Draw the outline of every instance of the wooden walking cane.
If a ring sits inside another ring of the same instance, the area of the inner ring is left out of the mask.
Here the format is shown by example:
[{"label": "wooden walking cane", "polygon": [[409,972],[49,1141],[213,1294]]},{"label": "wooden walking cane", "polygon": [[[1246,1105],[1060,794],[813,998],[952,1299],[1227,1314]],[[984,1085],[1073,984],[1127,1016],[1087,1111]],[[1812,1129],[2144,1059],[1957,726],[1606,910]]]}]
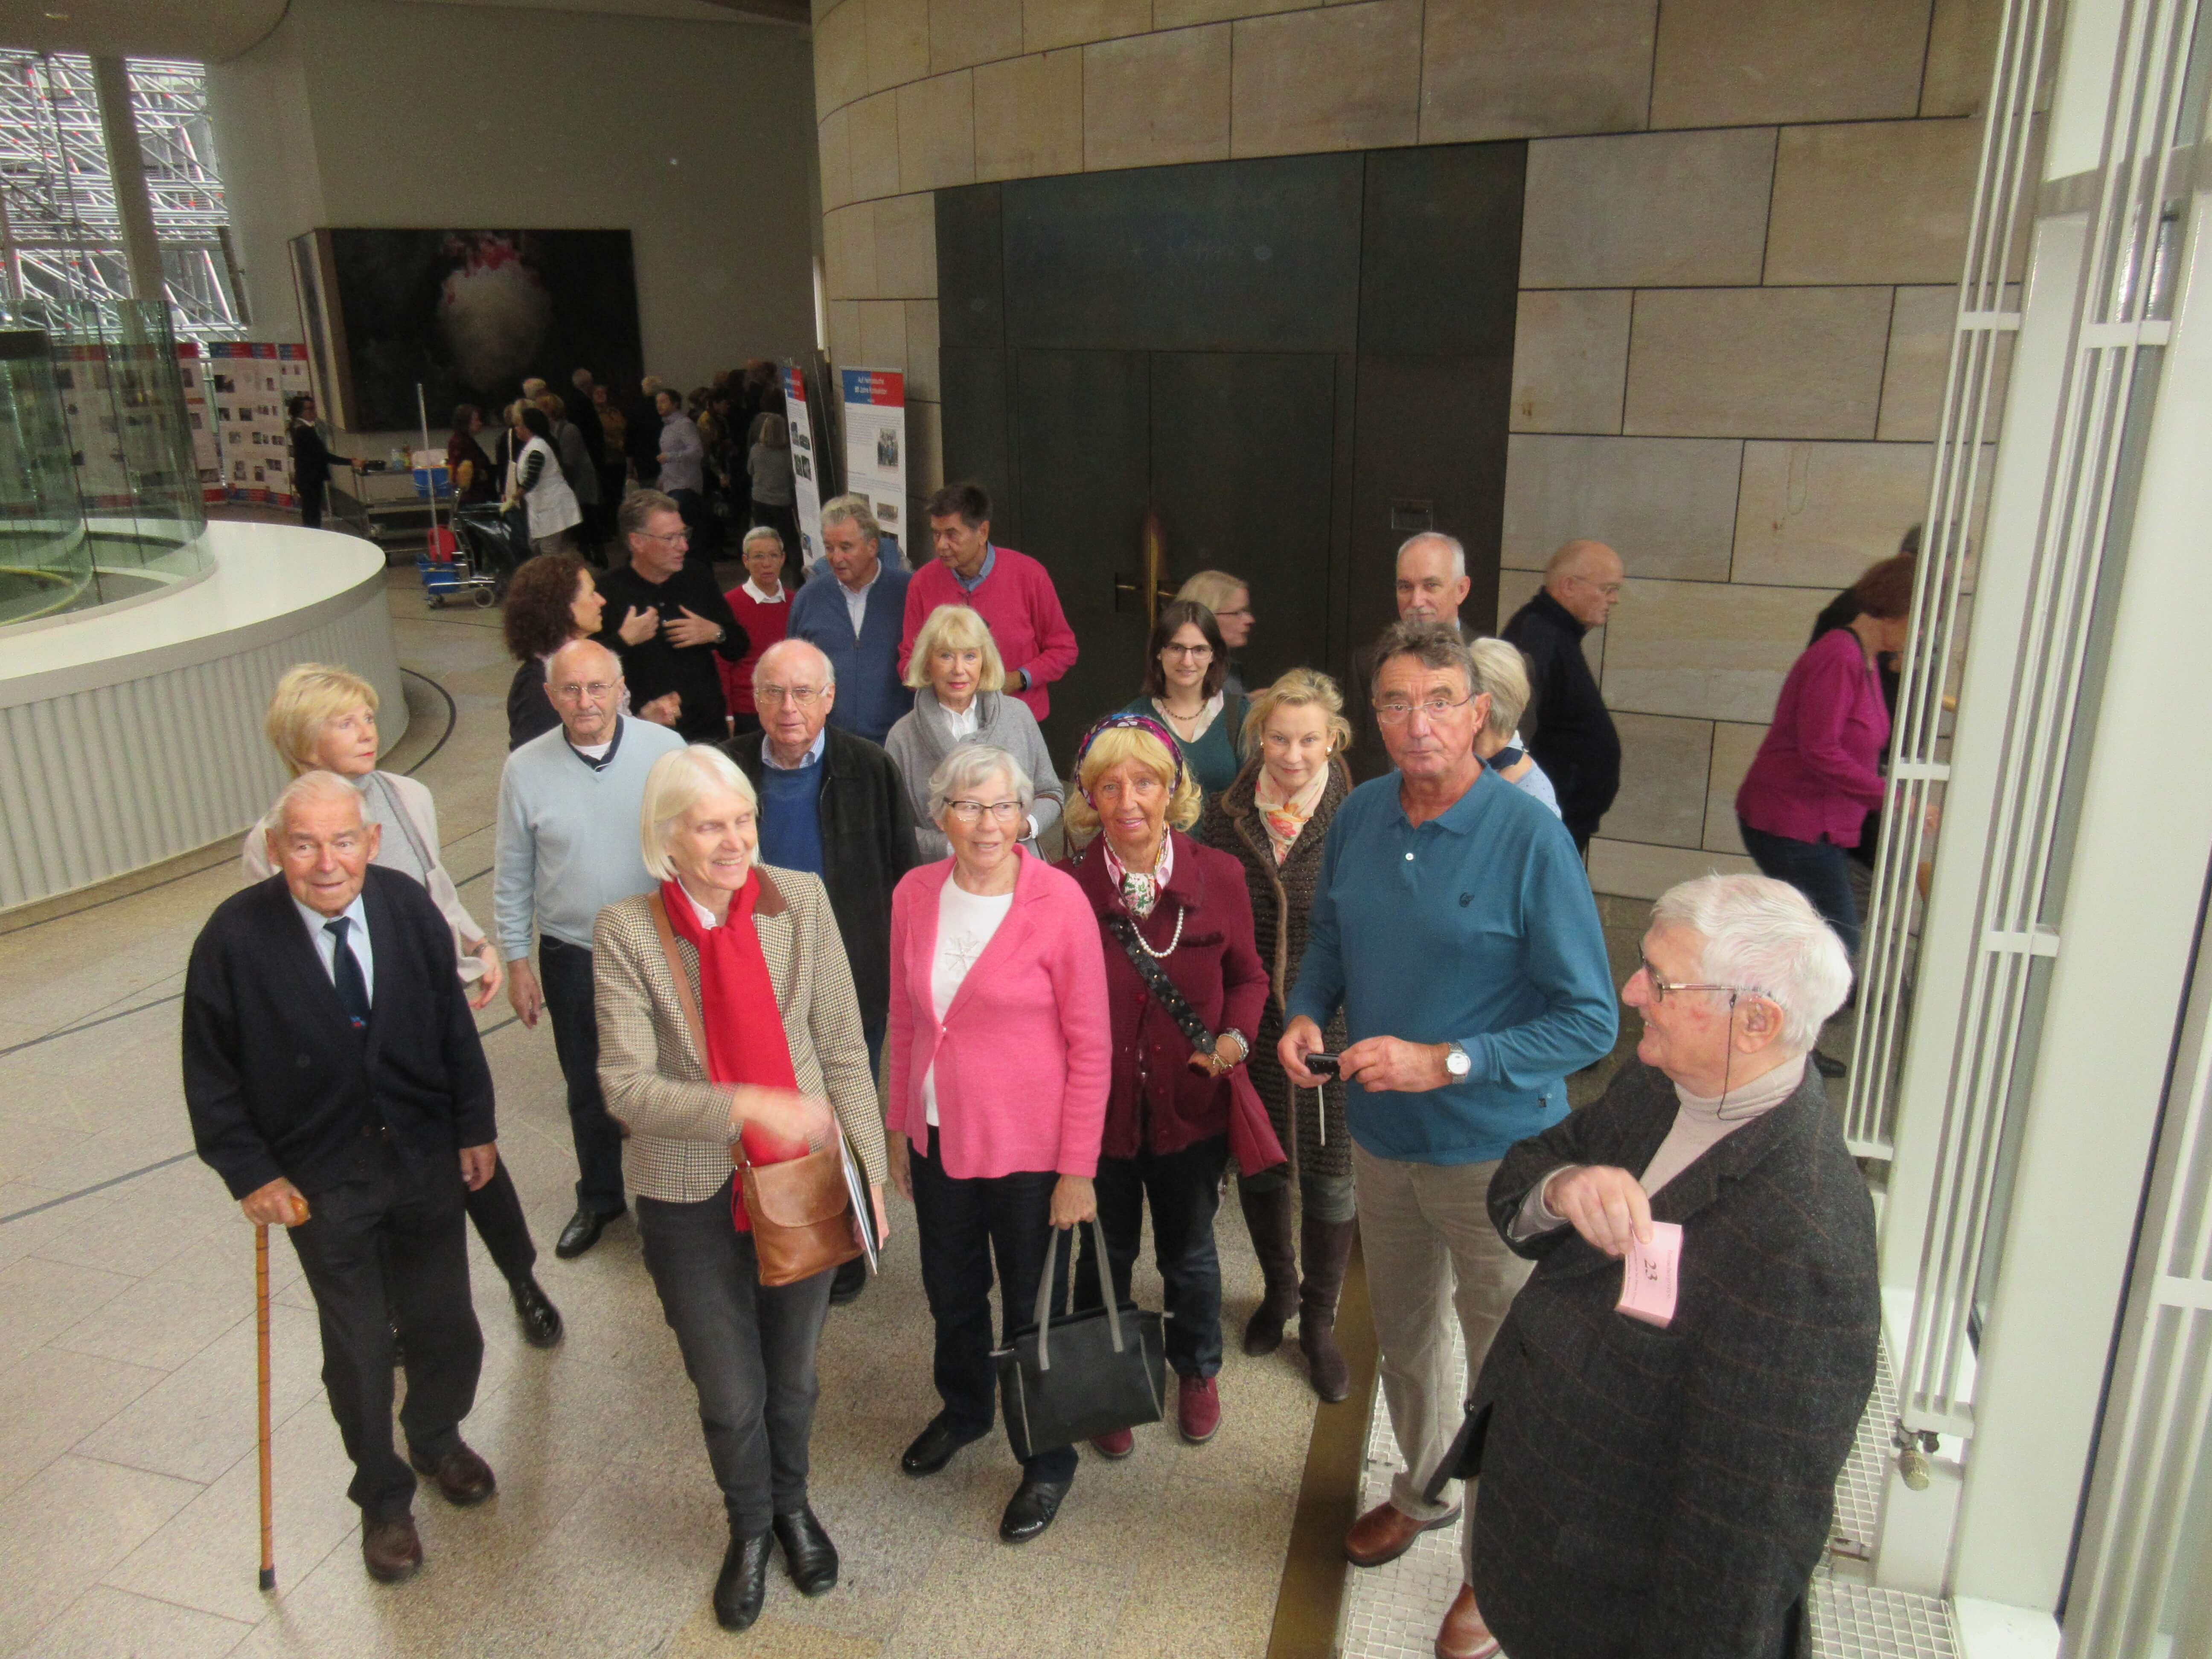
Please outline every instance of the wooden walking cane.
[{"label": "wooden walking cane", "polygon": [[259,1589],[264,1592],[274,1590],[276,1582],[273,1553],[273,1507],[271,1440],[270,1322],[269,1269],[269,1226],[260,1222],[255,1228],[258,1412],[258,1468],[260,1516],[260,1550]]}]

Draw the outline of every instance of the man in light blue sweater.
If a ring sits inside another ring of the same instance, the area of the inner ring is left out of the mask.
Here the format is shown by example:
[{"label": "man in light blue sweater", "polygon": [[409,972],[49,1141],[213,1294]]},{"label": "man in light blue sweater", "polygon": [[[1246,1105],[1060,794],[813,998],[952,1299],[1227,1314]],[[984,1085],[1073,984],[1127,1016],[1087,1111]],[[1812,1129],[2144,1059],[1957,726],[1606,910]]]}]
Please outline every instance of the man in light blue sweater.
[{"label": "man in light blue sweater", "polygon": [[[547,690],[562,723],[512,751],[501,773],[495,865],[495,920],[499,945],[508,966],[507,997],[522,1023],[534,1030],[541,1012],[550,1016],[563,1078],[580,1172],[576,1212],[556,1241],[556,1254],[568,1260],[592,1248],[609,1220],[625,1212],[620,1129],[606,1111],[596,1073],[599,1049],[592,977],[592,928],[601,908],[650,889],[637,835],[647,775],[659,757],[684,745],[675,731],[621,714],[625,690],[618,659],[594,641],[580,640],[562,647],[547,664]],[[538,971],[530,963],[533,925],[540,944]]]}]

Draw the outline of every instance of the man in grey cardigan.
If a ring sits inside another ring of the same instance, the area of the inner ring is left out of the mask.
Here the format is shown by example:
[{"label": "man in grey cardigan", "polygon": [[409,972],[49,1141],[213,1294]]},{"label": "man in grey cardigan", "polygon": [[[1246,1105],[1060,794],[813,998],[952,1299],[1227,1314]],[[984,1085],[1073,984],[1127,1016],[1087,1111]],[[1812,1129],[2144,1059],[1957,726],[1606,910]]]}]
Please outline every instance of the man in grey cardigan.
[{"label": "man in grey cardigan", "polygon": [[[592,1247],[608,1221],[625,1212],[619,1129],[607,1113],[599,1087],[592,966],[593,927],[602,907],[647,890],[653,884],[639,856],[636,834],[647,775],[655,759],[684,744],[676,732],[621,714],[625,689],[618,659],[592,640],[563,646],[548,662],[546,686],[562,724],[513,750],[501,770],[495,862],[495,919],[498,941],[509,968],[508,998],[519,1018],[533,1030],[542,1012],[550,1016],[579,1166],[576,1211],[556,1242],[556,1255],[570,1260]],[[533,924],[540,944],[537,972],[530,962]]]}]

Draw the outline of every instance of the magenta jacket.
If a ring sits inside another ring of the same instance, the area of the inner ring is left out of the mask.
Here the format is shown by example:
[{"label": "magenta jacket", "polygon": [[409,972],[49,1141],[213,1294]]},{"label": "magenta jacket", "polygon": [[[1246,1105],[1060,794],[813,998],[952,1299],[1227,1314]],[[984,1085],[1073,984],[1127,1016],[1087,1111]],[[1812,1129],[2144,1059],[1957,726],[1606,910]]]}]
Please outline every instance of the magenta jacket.
[{"label": "magenta jacket", "polygon": [[939,1109],[938,1153],[947,1173],[963,1180],[1046,1170],[1088,1178],[1097,1172],[1111,1066],[1105,971],[1097,917],[1073,878],[1024,852],[1011,908],[940,1021],[934,1017],[932,983],[940,893],[954,866],[951,859],[909,870],[893,894],[890,938],[891,983],[886,1042],[889,1127],[918,1143],[929,1133],[921,1085],[934,1060]]},{"label": "magenta jacket", "polygon": [[1742,823],[1771,835],[1849,848],[1857,846],[1866,814],[1881,805],[1886,787],[1876,765],[1892,726],[1879,681],[1854,630],[1842,627],[1823,635],[1798,657],[1785,681],[1769,730],[1737,793],[1735,805]]}]

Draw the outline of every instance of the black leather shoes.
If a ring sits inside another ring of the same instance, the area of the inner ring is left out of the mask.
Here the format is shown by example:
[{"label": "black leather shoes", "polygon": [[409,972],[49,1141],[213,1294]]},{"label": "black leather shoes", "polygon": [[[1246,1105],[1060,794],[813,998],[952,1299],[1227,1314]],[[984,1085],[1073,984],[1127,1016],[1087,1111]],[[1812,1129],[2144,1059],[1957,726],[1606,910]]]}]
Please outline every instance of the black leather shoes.
[{"label": "black leather shoes", "polygon": [[1011,1544],[1026,1543],[1044,1533],[1050,1527],[1072,1483],[1024,1480],[1005,1510],[999,1530],[1001,1540]]},{"label": "black leather shoes", "polygon": [[868,1277],[866,1258],[861,1256],[842,1264],[835,1271],[830,1300],[831,1306],[847,1305],[858,1298],[866,1287]]},{"label": "black leather shoes", "polygon": [[811,1598],[821,1595],[834,1589],[838,1580],[839,1558],[836,1547],[809,1506],[793,1515],[773,1516],[772,1533],[783,1549],[790,1577],[802,1595]]},{"label": "black leather shoes", "polygon": [[485,1501],[496,1492],[495,1478],[487,1462],[465,1443],[457,1442],[453,1449],[434,1461],[410,1449],[410,1462],[416,1473],[431,1478],[446,1500],[458,1507],[468,1507]]},{"label": "black leather shoes", "polygon": [[522,1279],[510,1282],[511,1295],[526,1341],[534,1347],[547,1349],[559,1343],[564,1332],[561,1314],[533,1276],[526,1274]]},{"label": "black leather shoes", "polygon": [[902,1455],[901,1468],[908,1476],[921,1477],[933,1474],[943,1469],[959,1449],[983,1435],[962,1436],[952,1429],[945,1417],[940,1413],[915,1438]]},{"label": "black leather shoes", "polygon": [[732,1538],[711,1597],[717,1622],[725,1631],[741,1632],[748,1629],[758,1620],[765,1598],[768,1565],[771,1552],[772,1533],[765,1532],[749,1539]]},{"label": "black leather shoes", "polygon": [[364,1520],[362,1529],[362,1549],[365,1568],[371,1577],[382,1583],[398,1583],[414,1576],[422,1565],[422,1553],[416,1530],[410,1516],[381,1521]]},{"label": "black leather shoes", "polygon": [[561,1232],[555,1248],[556,1255],[562,1260],[574,1259],[589,1250],[599,1240],[607,1223],[626,1212],[603,1212],[580,1206]]}]

